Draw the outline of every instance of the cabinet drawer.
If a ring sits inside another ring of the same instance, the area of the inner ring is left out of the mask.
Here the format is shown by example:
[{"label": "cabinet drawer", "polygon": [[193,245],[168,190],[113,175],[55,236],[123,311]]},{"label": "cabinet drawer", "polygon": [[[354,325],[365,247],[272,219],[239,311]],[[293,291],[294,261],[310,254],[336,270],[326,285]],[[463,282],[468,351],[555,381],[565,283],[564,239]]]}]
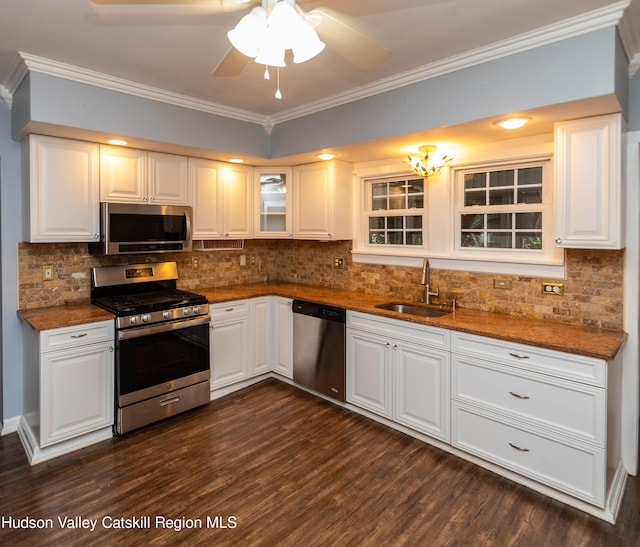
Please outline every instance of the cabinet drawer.
[{"label": "cabinet drawer", "polygon": [[110,320],[98,322],[83,324],[84,325],[45,330],[40,333],[40,351],[44,352],[78,346],[101,341],[114,341],[114,322]]},{"label": "cabinet drawer", "polygon": [[249,300],[240,300],[238,301],[231,301],[210,305],[210,314],[214,323],[227,318],[242,316],[249,316]]},{"label": "cabinet drawer", "polygon": [[514,424],[503,422],[495,418],[480,414],[454,404],[452,430],[452,444],[456,447],[573,496],[603,508],[605,499],[605,460],[604,449],[568,444],[561,440],[548,437],[537,432],[528,431]]},{"label": "cabinet drawer", "polygon": [[542,427],[554,428],[558,434],[569,434],[578,440],[597,443],[603,447],[605,443],[605,433],[606,399],[604,389],[553,378],[479,360],[458,356],[454,359],[452,379],[452,396],[459,401],[486,406],[494,410],[508,413],[526,420],[534,420]]},{"label": "cabinet drawer", "polygon": [[577,381],[601,387],[606,387],[606,362],[602,360],[551,350],[474,335],[455,332],[452,338],[452,351],[482,357],[493,362],[498,362],[522,369],[551,375],[560,378]]},{"label": "cabinet drawer", "polygon": [[386,337],[391,337],[400,339],[442,349],[449,349],[450,345],[450,332],[445,329],[418,324],[374,315],[356,312],[347,312],[347,326],[376,333],[381,333]]}]

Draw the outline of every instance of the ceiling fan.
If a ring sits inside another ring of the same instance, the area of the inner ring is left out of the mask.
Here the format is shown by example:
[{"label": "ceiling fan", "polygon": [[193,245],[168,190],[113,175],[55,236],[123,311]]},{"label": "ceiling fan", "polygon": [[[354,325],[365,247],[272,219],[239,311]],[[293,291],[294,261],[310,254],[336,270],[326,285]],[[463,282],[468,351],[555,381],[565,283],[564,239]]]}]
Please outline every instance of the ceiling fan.
[{"label": "ceiling fan", "polygon": [[[301,16],[314,27],[319,38],[325,42],[328,47],[361,70],[367,71],[381,64],[392,54],[379,44],[331,14],[325,9],[315,9],[305,13],[296,4],[295,0],[91,0],[94,4],[105,5],[116,4],[137,5],[195,5],[202,6],[213,13],[248,12],[257,5],[261,5],[263,9],[269,11],[277,4],[284,1],[292,5]],[[252,59],[231,46],[228,51],[213,71],[213,76],[220,77],[238,76]],[[303,5],[306,0],[299,0]]]}]

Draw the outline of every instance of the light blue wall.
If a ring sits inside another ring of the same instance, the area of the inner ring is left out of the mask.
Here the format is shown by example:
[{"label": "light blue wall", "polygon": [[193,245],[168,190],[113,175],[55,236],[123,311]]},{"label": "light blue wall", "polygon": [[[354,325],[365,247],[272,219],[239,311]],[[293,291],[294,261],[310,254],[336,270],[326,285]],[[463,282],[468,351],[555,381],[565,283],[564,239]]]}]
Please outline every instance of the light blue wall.
[{"label": "light blue wall", "polygon": [[640,70],[632,77],[629,88],[629,102],[628,131],[640,131]]},{"label": "light blue wall", "polygon": [[[511,112],[617,93],[621,104],[626,100],[626,77],[623,85],[619,76],[618,55],[619,42],[615,28],[611,27],[458,71],[307,116],[276,125],[272,133],[270,153],[272,157],[285,156],[330,147],[362,142],[500,115]],[[626,65],[621,74],[626,74]]]},{"label": "light blue wall", "polygon": [[2,370],[2,419],[13,418],[22,415],[22,335],[20,321],[17,316],[17,243],[21,238],[21,147],[19,143],[11,139],[10,111],[0,102],[0,211],[1,263],[1,290],[0,294],[1,304],[2,350],[1,354]]}]

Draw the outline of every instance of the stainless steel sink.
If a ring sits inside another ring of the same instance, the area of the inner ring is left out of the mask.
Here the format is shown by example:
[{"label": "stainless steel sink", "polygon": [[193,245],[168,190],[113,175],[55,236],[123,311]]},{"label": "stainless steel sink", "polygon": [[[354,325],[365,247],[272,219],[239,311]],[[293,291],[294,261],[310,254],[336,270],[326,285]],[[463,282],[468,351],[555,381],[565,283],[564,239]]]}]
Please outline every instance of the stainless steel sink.
[{"label": "stainless steel sink", "polygon": [[391,302],[376,306],[377,308],[396,312],[403,314],[416,315],[424,317],[439,317],[450,314],[453,310],[435,307],[430,307],[422,305]]}]

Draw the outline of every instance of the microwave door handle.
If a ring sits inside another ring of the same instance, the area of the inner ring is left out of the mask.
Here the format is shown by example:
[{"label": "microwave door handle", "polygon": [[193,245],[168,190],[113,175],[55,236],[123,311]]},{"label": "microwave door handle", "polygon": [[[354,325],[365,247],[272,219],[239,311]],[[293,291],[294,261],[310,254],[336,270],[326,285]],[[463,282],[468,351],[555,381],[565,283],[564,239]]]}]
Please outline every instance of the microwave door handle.
[{"label": "microwave door handle", "polygon": [[189,241],[192,239],[191,236],[191,217],[185,212],[184,214],[186,222],[187,233],[187,237],[186,240]]},{"label": "microwave door handle", "polygon": [[118,340],[126,340],[159,333],[173,331],[210,323],[210,315],[206,315],[197,318],[186,320],[176,321],[172,321],[155,325],[151,325],[121,330],[117,334]]}]

